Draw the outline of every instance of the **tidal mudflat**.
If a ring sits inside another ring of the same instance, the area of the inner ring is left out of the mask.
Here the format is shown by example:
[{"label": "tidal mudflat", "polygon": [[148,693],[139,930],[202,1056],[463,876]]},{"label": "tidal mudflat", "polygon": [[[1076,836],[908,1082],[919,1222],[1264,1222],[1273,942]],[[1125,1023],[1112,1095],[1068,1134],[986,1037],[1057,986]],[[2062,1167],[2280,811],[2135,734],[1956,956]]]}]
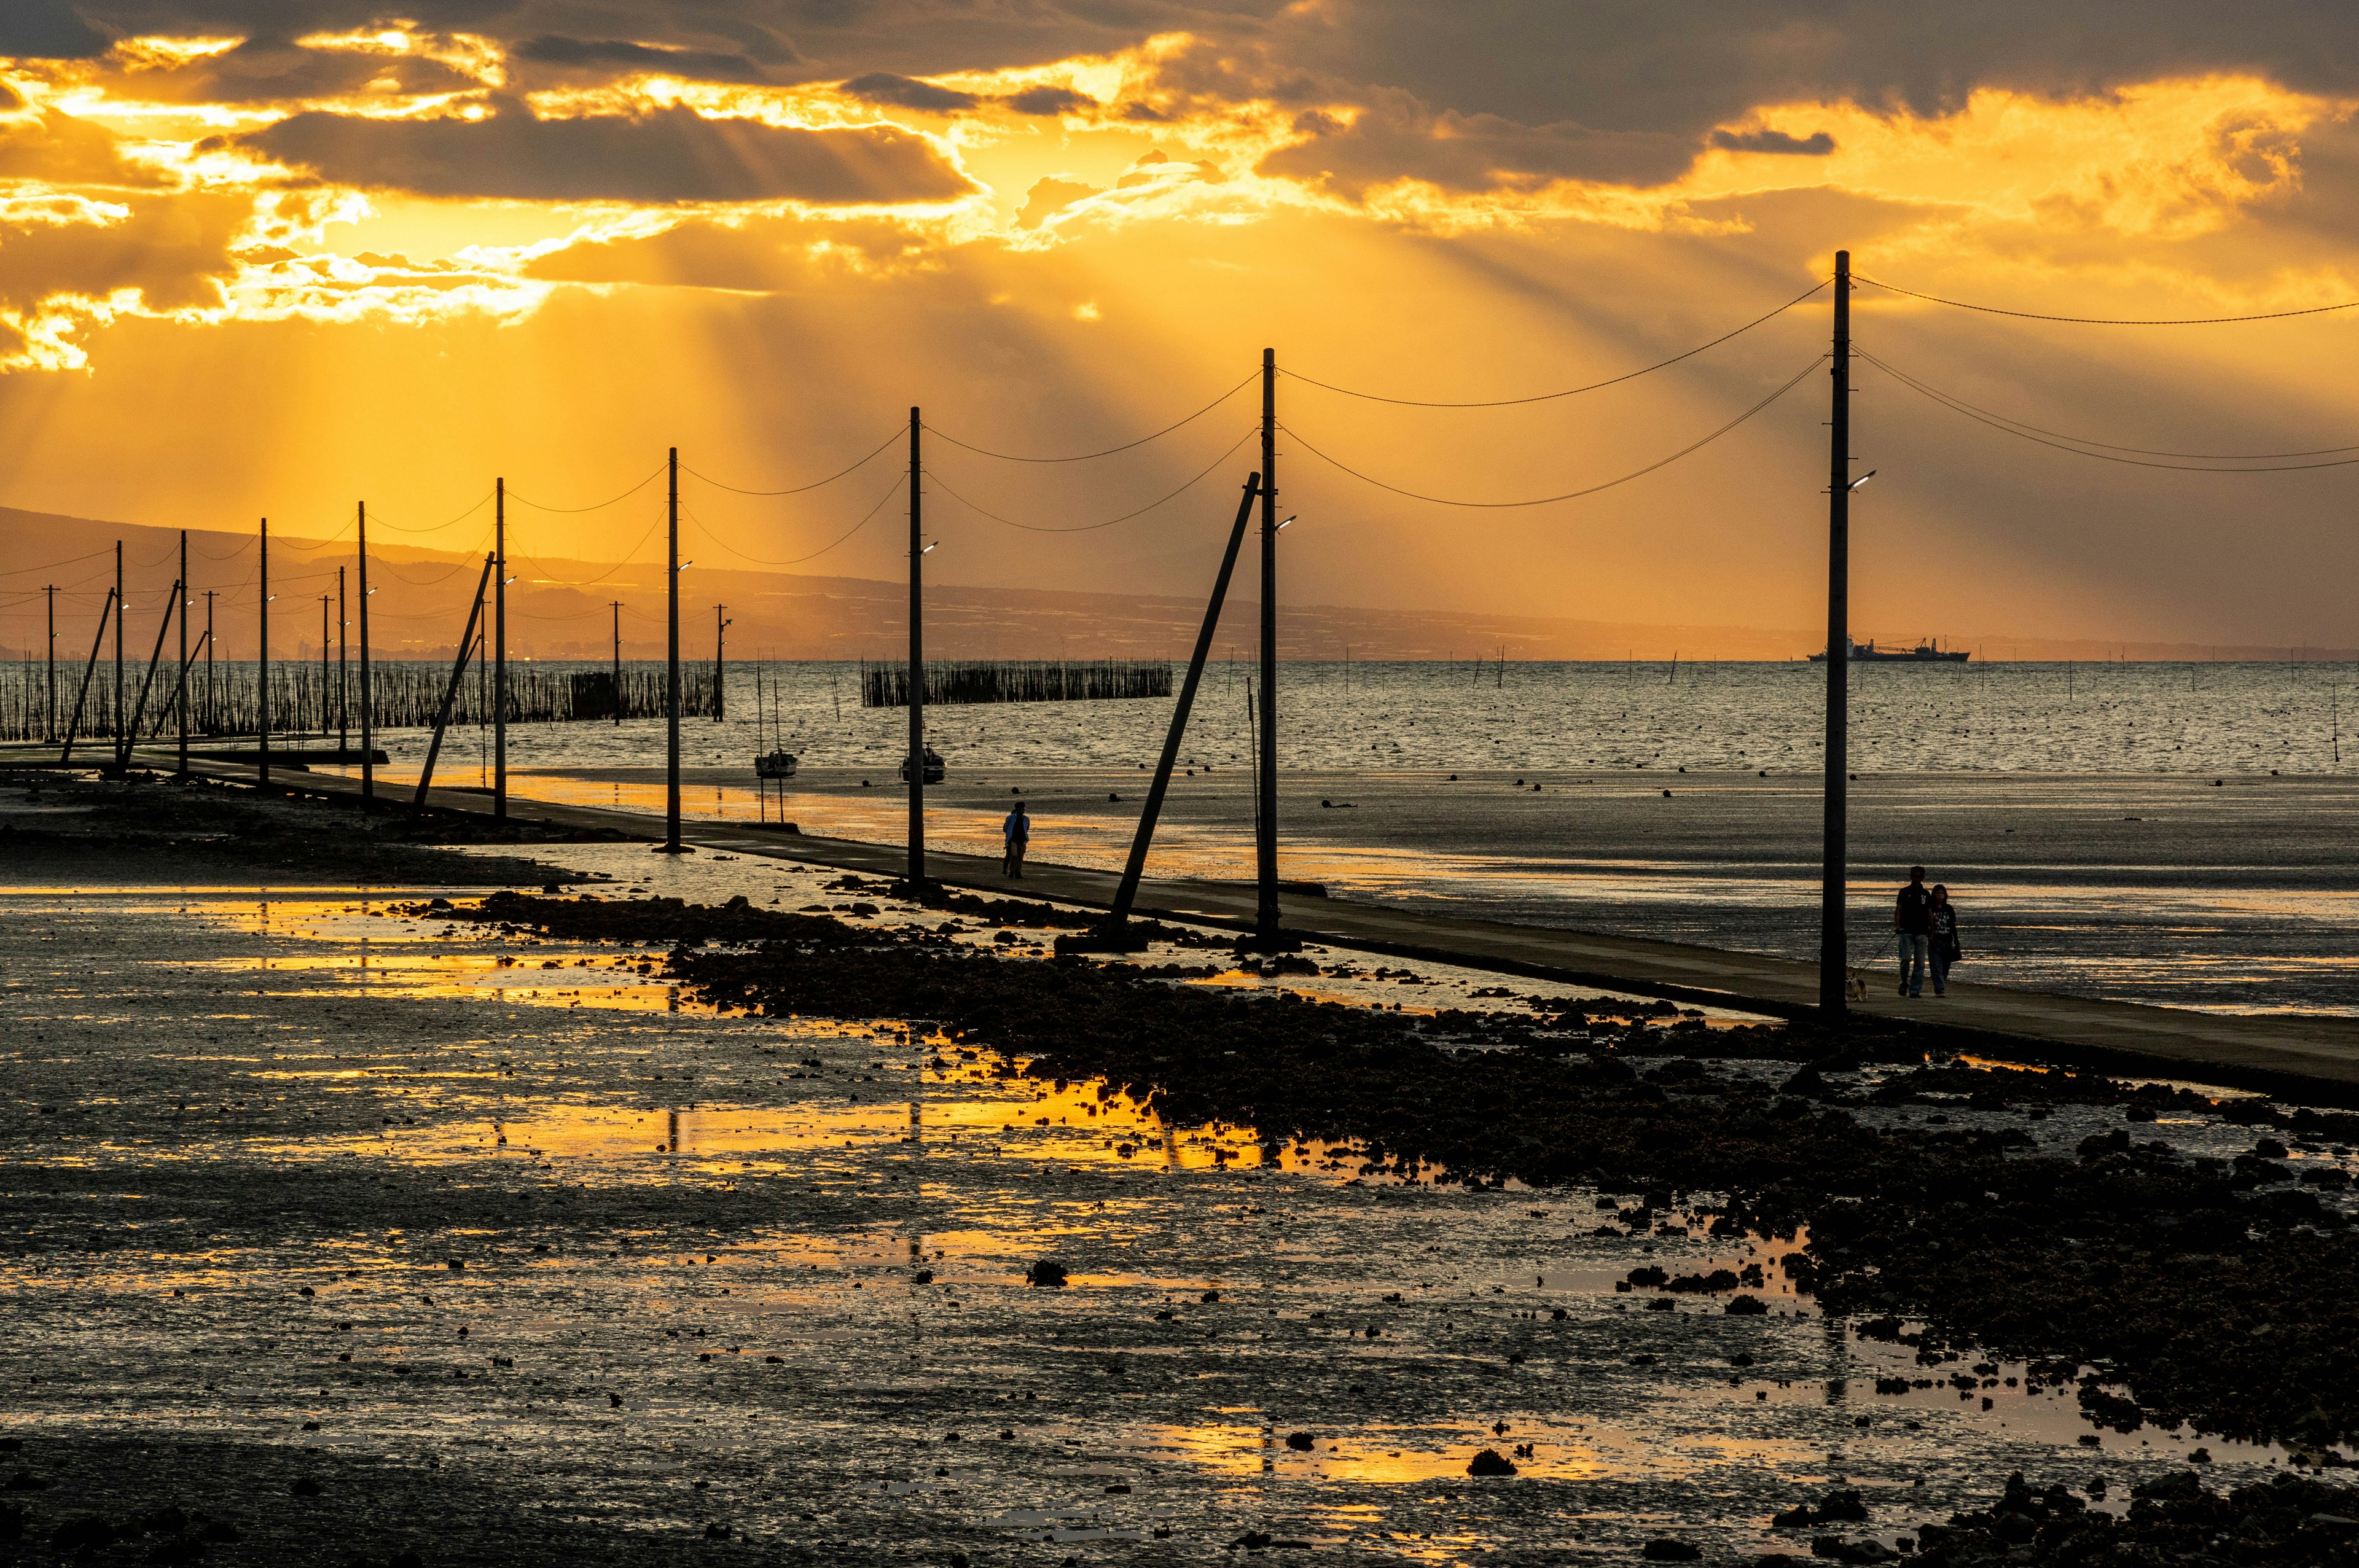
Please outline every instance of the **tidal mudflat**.
[{"label": "tidal mudflat", "polygon": [[[1184,931],[1119,967],[1050,957],[1060,914],[1006,904],[916,909],[882,886],[749,859],[667,860],[634,845],[545,850],[606,883],[598,901],[339,887],[276,894],[6,893],[7,1161],[0,1467],[27,1555],[216,1562],[1214,1562],[1257,1551],[1353,1561],[1563,1563],[1923,1552],[1948,1562],[2147,1528],[2220,1562],[2343,1561],[2343,1510],[2273,1478],[2336,1467],[2358,1407],[2343,1384],[2350,1119],[2244,1097],[1926,1059],[1899,1040],[1848,1052],[1749,1020],[1327,951],[1267,975]],[[2273,1487],[2237,1506],[2202,1499],[2251,1482]]]}]

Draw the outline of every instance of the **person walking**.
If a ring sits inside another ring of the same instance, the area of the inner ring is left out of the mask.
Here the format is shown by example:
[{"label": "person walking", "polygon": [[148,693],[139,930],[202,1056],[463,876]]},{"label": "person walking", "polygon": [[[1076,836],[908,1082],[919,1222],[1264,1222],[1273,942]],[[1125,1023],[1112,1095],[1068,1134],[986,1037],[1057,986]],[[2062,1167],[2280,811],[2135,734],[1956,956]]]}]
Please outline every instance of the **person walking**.
[{"label": "person walking", "polygon": [[1003,875],[1014,879],[1021,879],[1023,875],[1023,861],[1027,846],[1030,825],[1026,804],[1019,799],[1002,823],[1005,848]]},{"label": "person walking", "polygon": [[1962,948],[1958,936],[1957,914],[1945,885],[1937,884],[1930,888],[1927,910],[1929,952],[1934,992],[1937,997],[1945,996],[1948,974],[1951,965],[1962,957]]},{"label": "person walking", "polygon": [[1924,881],[1925,867],[1911,867],[1908,883],[1898,892],[1894,923],[1897,939],[1900,967],[1899,995],[1911,998],[1921,997],[1930,955],[1930,893]]}]

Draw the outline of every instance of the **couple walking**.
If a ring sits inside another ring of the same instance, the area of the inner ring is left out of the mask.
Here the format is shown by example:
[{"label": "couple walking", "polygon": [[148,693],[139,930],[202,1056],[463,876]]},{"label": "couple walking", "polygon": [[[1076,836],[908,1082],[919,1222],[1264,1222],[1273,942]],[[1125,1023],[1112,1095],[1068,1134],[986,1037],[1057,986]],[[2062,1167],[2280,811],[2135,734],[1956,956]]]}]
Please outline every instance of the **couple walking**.
[{"label": "couple walking", "polygon": [[1895,914],[1900,965],[1899,994],[1910,998],[1921,997],[1929,968],[1936,997],[1944,996],[1950,967],[1962,957],[1956,914],[1944,885],[1925,886],[1925,867],[1911,867],[1908,883],[1898,893]]}]

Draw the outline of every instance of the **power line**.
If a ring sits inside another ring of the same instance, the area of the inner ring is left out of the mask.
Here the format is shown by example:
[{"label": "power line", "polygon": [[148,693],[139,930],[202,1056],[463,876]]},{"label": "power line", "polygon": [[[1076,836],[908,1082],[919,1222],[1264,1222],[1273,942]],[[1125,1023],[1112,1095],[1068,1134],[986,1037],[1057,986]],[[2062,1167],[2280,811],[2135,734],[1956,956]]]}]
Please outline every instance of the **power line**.
[{"label": "power line", "polygon": [[2080,446],[2150,457],[2176,458],[2226,462],[2251,462],[2299,458],[2332,456],[2340,453],[2359,451],[2359,444],[2316,449],[2266,453],[2218,454],[2142,449],[2085,438],[2032,425],[1969,402],[1964,398],[1927,385],[1867,352],[1854,340],[1854,351],[1904,382],[1958,408],[1991,417],[2006,425]]},{"label": "power line", "polygon": [[2229,324],[2294,318],[2359,308],[2359,298],[2324,306],[2288,310],[2223,317],[2174,319],[2120,319],[2081,317],[2024,311],[1950,299],[1894,286],[1854,273],[1854,281],[1871,285],[1890,292],[1947,307],[2006,317],[2062,323],[2117,326],[2172,326]]},{"label": "power line", "polygon": [[441,524],[424,527],[408,527],[393,524],[380,514],[372,512],[370,520],[372,524],[381,525],[397,532],[415,535],[434,533],[465,519],[492,500],[494,492],[487,492],[475,503]]},{"label": "power line", "polygon": [[1249,427],[1245,435],[1178,488],[1136,510],[1098,523],[1070,526],[1051,526],[1020,523],[990,511],[975,503],[944,483],[931,468],[925,469],[926,476],[954,501],[989,520],[1027,531],[1053,534],[1070,534],[1099,530],[1132,520],[1171,502],[1208,476],[1260,429],[1258,425]]},{"label": "power line", "polygon": [[705,476],[684,464],[681,470],[706,483],[743,495],[761,497],[774,497],[798,494],[822,487],[844,477],[863,467],[900,438],[902,428],[897,425],[883,442],[851,465],[825,478],[803,485],[779,490],[753,490],[737,487]]},{"label": "power line", "polygon": [[629,497],[667,470],[664,465],[660,465],[645,478],[626,490],[604,501],[589,505],[575,507],[554,507],[529,501],[512,487],[506,491],[507,499],[537,510],[557,514],[579,514],[603,509]]},{"label": "power line", "polygon": [[1744,412],[1701,438],[1648,465],[1603,483],[1556,495],[1510,502],[1475,502],[1433,496],[1403,489],[1358,471],[1322,452],[1289,427],[1280,426],[1313,456],[1363,482],[1410,499],[1448,506],[1480,509],[1508,509],[1547,504],[1597,493],[1649,474],[1707,446],[1767,408],[1825,362],[1828,357],[1821,354],[1778,388]]},{"label": "power line", "polygon": [[751,556],[736,549],[723,541],[690,510],[683,506],[683,512],[703,535],[719,547],[742,559],[770,567],[783,567],[799,565],[828,553],[846,542],[860,531],[906,483],[906,474],[897,475],[893,484],[849,530],[821,549],[801,557],[782,560],[776,560]]},{"label": "power line", "polygon": [[1704,352],[1768,321],[1812,297],[1826,287],[1830,280],[1824,278],[1804,293],[1742,326],[1675,356],[1607,380],[1555,392],[1514,398],[1457,402],[1417,400],[1379,395],[1335,385],[1279,367],[1280,373],[1322,389],[1359,399],[1405,406],[1434,408],[1476,408],[1511,406],[1560,399],[1615,385],[1659,371]]},{"label": "power line", "polygon": [[1854,353],[1919,395],[1989,427],[2045,447],[2080,456],[2128,465],[2172,470],[2229,474],[2256,474],[2312,470],[2359,464],[2359,457],[2332,459],[2324,461],[2281,463],[2255,467],[2220,467],[2203,463],[2160,461],[2067,444],[2071,438],[2053,439],[1976,409],[1939,391],[1854,347]]},{"label": "power line", "polygon": [[929,424],[923,428],[945,441],[975,454],[1001,460],[1038,464],[1057,464],[1090,460],[1133,449],[1176,431],[1223,404],[1260,376],[1257,370],[1191,414],[1148,435],[1123,444],[1092,452],[1057,457],[1033,457],[999,452],[968,443]]},{"label": "power line", "polygon": [[[582,587],[603,582],[618,571],[636,564],[651,565],[655,563],[635,563],[631,559],[666,520],[659,514],[638,540],[623,554],[623,557],[598,576],[585,579],[536,579],[535,586]],[[546,564],[536,557],[517,557],[517,560],[538,566]]]},{"label": "power line", "polygon": [[0,570],[0,576],[20,575],[49,570],[57,567],[72,564],[107,555],[112,552],[108,549],[103,549],[62,560],[23,568]]}]

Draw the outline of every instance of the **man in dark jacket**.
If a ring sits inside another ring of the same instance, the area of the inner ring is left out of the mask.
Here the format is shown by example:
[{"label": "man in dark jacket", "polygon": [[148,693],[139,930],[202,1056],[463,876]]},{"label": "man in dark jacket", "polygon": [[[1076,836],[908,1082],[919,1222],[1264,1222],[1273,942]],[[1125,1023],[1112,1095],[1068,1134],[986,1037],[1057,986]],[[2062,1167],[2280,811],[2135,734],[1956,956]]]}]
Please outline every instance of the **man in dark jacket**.
[{"label": "man in dark jacket", "polygon": [[1926,871],[1922,866],[1911,867],[1908,883],[1898,893],[1895,915],[1901,971],[1899,995],[1920,998],[1930,962],[1930,892],[1925,883]]}]

